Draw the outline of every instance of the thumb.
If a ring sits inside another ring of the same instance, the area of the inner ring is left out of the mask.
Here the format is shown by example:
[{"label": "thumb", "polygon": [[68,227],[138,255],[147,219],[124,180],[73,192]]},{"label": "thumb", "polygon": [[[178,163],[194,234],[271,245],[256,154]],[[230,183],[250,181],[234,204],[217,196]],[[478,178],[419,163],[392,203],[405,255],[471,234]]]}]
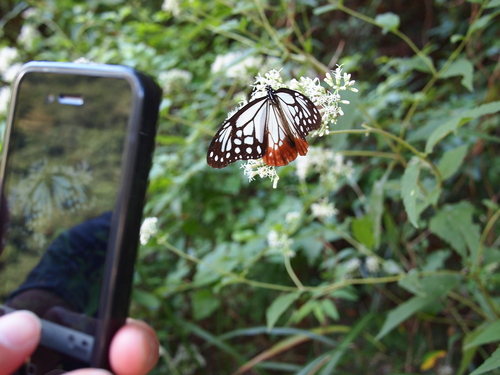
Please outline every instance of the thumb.
[{"label": "thumb", "polygon": [[41,323],[36,315],[28,311],[17,311],[0,317],[0,375],[8,375],[15,371],[33,352],[37,346],[40,338],[41,330]]}]

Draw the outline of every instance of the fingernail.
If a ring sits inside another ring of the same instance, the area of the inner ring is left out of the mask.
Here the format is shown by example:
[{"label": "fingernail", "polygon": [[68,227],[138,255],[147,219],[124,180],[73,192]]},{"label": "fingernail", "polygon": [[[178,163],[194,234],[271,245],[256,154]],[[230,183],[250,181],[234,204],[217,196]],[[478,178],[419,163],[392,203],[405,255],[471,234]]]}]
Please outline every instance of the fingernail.
[{"label": "fingernail", "polygon": [[23,346],[33,345],[34,341],[38,342],[40,337],[41,329],[41,323],[34,313],[27,311],[17,311],[17,312],[6,314],[0,320],[0,345],[10,348],[17,349],[25,347]]},{"label": "fingernail", "polygon": [[148,346],[150,347],[149,354],[146,359],[147,364],[150,369],[150,370],[155,366],[158,361],[159,355],[159,343],[157,338],[155,334],[149,332],[147,342],[148,340]]}]

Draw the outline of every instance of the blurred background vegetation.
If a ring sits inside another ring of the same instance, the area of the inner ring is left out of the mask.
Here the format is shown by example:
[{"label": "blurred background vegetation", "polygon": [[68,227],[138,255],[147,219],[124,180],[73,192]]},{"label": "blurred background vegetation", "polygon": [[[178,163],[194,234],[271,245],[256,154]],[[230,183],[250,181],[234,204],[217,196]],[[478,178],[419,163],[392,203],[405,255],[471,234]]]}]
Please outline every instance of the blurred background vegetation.
[{"label": "blurred background vegetation", "polygon": [[[155,0],[143,1],[99,0],[79,1],[61,0],[3,1],[0,5],[0,74],[0,115],[4,122],[10,82],[21,63],[33,60],[73,61],[81,58],[92,62],[129,65],[154,76],[164,89],[156,148],[145,216],[154,218],[143,235],[136,270],[131,316],[148,321],[158,332],[164,351],[154,374],[480,374],[498,368],[500,353],[495,351],[500,340],[499,205],[500,154],[499,144],[500,0],[371,1],[267,0]],[[342,98],[351,102],[329,136],[309,139],[310,155],[279,169],[280,181],[275,190],[269,180],[246,181],[237,163],[219,171],[206,166],[206,151],[212,136],[243,95],[249,96],[254,75],[280,68],[285,81],[302,76],[321,78],[338,64],[355,79],[359,93],[347,92]]]}]

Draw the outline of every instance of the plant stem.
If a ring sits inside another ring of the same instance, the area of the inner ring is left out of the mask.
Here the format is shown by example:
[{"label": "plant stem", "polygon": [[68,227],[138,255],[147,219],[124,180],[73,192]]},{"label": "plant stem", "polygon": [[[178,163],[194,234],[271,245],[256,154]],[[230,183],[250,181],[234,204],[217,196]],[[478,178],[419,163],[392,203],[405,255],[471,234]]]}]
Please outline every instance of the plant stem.
[{"label": "plant stem", "polygon": [[284,259],[285,267],[290,277],[296,286],[299,291],[303,291],[304,287],[300,280],[299,280],[292,267],[290,261],[290,254],[291,250],[289,249],[285,249],[284,252]]}]

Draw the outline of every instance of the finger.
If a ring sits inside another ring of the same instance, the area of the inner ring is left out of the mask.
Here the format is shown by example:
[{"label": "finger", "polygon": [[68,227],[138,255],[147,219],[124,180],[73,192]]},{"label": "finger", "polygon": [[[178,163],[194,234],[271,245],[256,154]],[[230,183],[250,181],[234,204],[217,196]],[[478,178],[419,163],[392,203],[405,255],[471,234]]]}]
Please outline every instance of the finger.
[{"label": "finger", "polygon": [[[81,369],[69,372],[65,372],[64,375],[112,375],[111,373],[105,370],[99,369],[92,369],[88,368],[90,369]],[[51,374],[46,374],[49,375]]]},{"label": "finger", "polygon": [[159,343],[155,333],[151,327],[143,322],[131,319],[127,319],[127,324],[122,327],[113,338],[110,349],[110,361],[113,372],[117,375],[145,375],[154,367],[158,359],[159,353]]},{"label": "finger", "polygon": [[17,311],[5,315],[0,318],[0,375],[9,375],[22,365],[25,361],[33,352],[36,348],[40,339],[41,331],[41,323],[34,313],[27,311]]}]

